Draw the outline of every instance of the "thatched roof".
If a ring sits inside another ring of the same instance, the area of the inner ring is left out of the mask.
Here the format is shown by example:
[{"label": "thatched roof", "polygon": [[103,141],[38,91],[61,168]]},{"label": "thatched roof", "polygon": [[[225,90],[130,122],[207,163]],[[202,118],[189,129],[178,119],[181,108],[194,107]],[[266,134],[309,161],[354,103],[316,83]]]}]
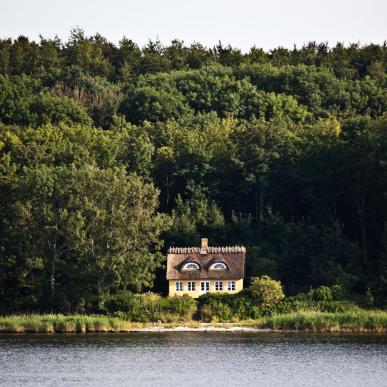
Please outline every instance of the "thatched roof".
[{"label": "thatched roof", "polygon": [[[208,247],[205,241],[204,246],[202,240],[202,247],[172,247],[168,249],[167,264],[167,280],[214,279],[239,279],[245,277],[245,256],[246,250],[243,246],[221,247]],[[227,270],[213,270],[209,268],[216,262],[222,262],[227,266]],[[198,263],[200,270],[183,270],[184,265],[190,262]]]}]

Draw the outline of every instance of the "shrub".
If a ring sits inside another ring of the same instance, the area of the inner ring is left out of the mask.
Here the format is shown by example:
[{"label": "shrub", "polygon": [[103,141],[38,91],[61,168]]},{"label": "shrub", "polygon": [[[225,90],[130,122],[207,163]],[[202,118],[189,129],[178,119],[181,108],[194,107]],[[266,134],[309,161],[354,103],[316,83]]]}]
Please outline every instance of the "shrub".
[{"label": "shrub", "polygon": [[192,319],[193,315],[196,310],[196,301],[187,296],[179,297],[163,298],[159,295],[154,293],[148,293],[139,295],[135,295],[129,292],[121,292],[114,295],[110,296],[106,303],[106,309],[109,314],[135,322],[157,322],[155,321],[169,322]]},{"label": "shrub", "polygon": [[332,301],[333,299],[332,290],[327,286],[320,286],[319,288],[315,289],[311,289],[308,293],[308,297],[313,301],[319,302],[320,301]]},{"label": "shrub", "polygon": [[260,277],[253,277],[251,280],[250,291],[252,298],[258,302],[262,306],[266,308],[271,308],[284,298],[284,294],[281,282],[272,279],[268,276],[265,275]]},{"label": "shrub", "polygon": [[293,312],[299,309],[299,301],[294,297],[289,297],[283,299],[272,307],[270,310],[271,311],[270,315],[275,314],[285,314]]},{"label": "shrub", "polygon": [[220,299],[213,298],[208,300],[210,301],[203,305],[200,310],[200,318],[204,321],[210,322],[215,320],[222,321],[229,321],[233,317],[233,313],[230,306],[220,300]]},{"label": "shrub", "polygon": [[198,298],[198,316],[201,320],[209,322],[214,321],[247,320],[245,319],[258,318],[262,313],[261,308],[255,305],[249,297],[245,293],[233,294],[215,294],[209,293]]},{"label": "shrub", "polygon": [[330,287],[326,286],[320,286],[320,287],[316,289],[312,289],[307,293],[306,297],[311,300],[317,302],[324,301],[322,302],[331,301],[340,301],[344,299],[345,293],[341,286],[339,285],[334,285]]},{"label": "shrub", "polygon": [[129,291],[122,291],[110,296],[107,299],[105,303],[105,308],[108,313],[112,313],[120,311],[128,311],[131,307],[133,301],[133,297],[134,297],[133,293]]}]

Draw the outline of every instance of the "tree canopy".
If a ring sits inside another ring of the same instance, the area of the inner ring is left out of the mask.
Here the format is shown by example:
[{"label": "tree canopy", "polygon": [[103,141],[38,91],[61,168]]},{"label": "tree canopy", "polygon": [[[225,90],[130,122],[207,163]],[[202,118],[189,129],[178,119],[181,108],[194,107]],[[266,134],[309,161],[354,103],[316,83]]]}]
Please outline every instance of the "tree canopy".
[{"label": "tree canopy", "polygon": [[148,290],[165,291],[163,265],[166,248],[170,245],[197,245],[201,236],[209,237],[211,244],[244,244],[247,248],[247,277],[269,275],[281,281],[288,295],[320,286],[340,284],[346,291],[361,295],[370,290],[381,305],[387,298],[387,182],[386,45],[338,44],[334,47],[312,42],[291,51],[280,47],[267,52],[255,47],[246,53],[221,43],[211,49],[196,43],[189,46],[176,39],[167,46],[152,40],[143,48],[125,36],[117,46],[99,35],[88,37],[81,29],[75,29],[67,42],[42,38],[38,43],[23,37],[0,40],[0,312],[39,311],[100,311],[110,296],[119,292]]}]

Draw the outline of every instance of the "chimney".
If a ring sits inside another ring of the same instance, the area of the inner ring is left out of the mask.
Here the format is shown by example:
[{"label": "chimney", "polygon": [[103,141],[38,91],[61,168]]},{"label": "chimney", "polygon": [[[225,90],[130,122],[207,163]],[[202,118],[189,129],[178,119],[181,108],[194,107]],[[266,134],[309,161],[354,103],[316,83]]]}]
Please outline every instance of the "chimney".
[{"label": "chimney", "polygon": [[206,238],[202,238],[201,240],[201,244],[200,253],[203,254],[207,254],[208,243],[208,239]]}]

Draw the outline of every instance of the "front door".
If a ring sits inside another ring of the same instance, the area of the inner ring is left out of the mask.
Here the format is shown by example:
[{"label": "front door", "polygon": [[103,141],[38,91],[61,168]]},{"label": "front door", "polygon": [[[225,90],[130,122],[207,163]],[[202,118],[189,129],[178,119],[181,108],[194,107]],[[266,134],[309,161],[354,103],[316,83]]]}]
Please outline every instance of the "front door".
[{"label": "front door", "polygon": [[208,281],[201,281],[200,293],[203,294],[204,294],[210,291],[210,282]]}]

